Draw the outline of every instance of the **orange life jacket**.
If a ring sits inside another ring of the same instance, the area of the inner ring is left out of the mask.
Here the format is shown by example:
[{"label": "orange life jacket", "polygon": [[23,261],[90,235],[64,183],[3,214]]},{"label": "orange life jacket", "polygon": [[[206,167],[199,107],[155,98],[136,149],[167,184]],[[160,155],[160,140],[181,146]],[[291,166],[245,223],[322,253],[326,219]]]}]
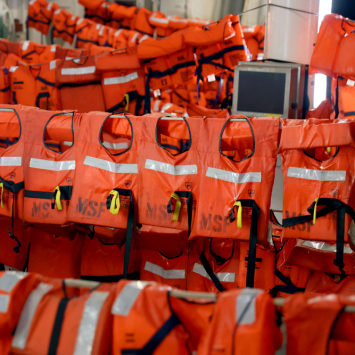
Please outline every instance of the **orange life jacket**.
[{"label": "orange life jacket", "polygon": [[89,18],[93,21],[100,24],[105,24],[109,19],[109,3],[105,1],[101,0],[79,0],[79,3],[84,6],[85,10],[85,18]]},{"label": "orange life jacket", "polygon": [[153,281],[176,288],[186,290],[188,253],[182,251],[178,251],[169,255],[164,255],[161,251],[147,250],[141,250],[140,253],[141,258],[140,273],[140,280],[145,281]]},{"label": "orange life jacket", "polygon": [[258,355],[262,354],[269,355],[273,355],[280,348],[282,339],[281,333],[277,325],[276,309],[270,296],[260,290],[245,289],[243,290],[233,290],[219,295],[213,317],[201,342],[198,349],[198,353],[202,355],[216,355],[220,354],[231,355],[245,355],[243,354]]},{"label": "orange life jacket", "polygon": [[126,47],[127,40],[125,35],[124,34],[124,29],[119,29],[115,31],[110,32],[108,38],[108,45],[113,48],[118,49],[122,49]]},{"label": "orange life jacket", "polygon": [[[23,161],[25,180],[24,217],[25,221],[31,223],[41,223],[53,225],[63,225],[69,222],[69,202],[72,196],[72,192],[74,181],[75,168],[76,140],[79,134],[81,115],[74,112],[53,112],[41,110],[34,110],[29,112],[27,119],[27,125],[32,129],[26,132],[26,139],[24,161]],[[55,231],[53,234],[58,235]]]},{"label": "orange life jacket", "polygon": [[25,141],[25,137],[27,130],[27,120],[28,112],[38,110],[20,106],[0,105],[0,168],[0,190],[1,194],[0,215],[9,217],[23,219],[24,180],[23,161]]},{"label": "orange life jacket", "polygon": [[192,302],[176,298],[169,294],[170,287],[158,284],[139,281],[133,282],[121,281],[117,286],[117,297],[112,307],[113,318],[113,354],[129,354],[139,352],[145,353],[147,351],[156,355],[166,354],[177,355],[185,355],[196,352],[199,342],[208,324],[214,309],[214,304],[205,300],[196,300]]},{"label": "orange life jacket", "polygon": [[44,355],[48,353],[62,355],[92,353],[90,354],[110,354],[111,331],[110,327],[112,318],[110,311],[114,295],[114,286],[106,284],[101,285],[80,295],[80,290],[63,285],[63,281],[59,279],[47,279],[43,277],[38,286],[30,293],[24,306],[15,332],[12,341],[11,354]]},{"label": "orange life jacket", "polygon": [[26,26],[30,28],[34,28],[43,34],[47,35],[51,24],[54,12],[60,7],[57,4],[52,2],[48,3],[47,1],[43,0],[31,0],[28,5],[28,10],[27,21]]},{"label": "orange life jacket", "polygon": [[133,27],[133,20],[137,11],[137,7],[135,6],[126,7],[125,5],[110,4],[109,11],[111,14],[111,22],[113,21],[119,24],[119,28],[128,29],[134,28]]},{"label": "orange life jacket", "polygon": [[[338,95],[339,113],[338,118],[354,119],[355,117],[355,89],[353,86],[349,85],[344,85],[340,86],[339,84],[338,89]],[[353,83],[352,81],[351,84]]]},{"label": "orange life jacket", "polygon": [[251,56],[251,60],[255,61],[263,59],[264,43],[265,30],[265,26],[257,25],[255,26],[248,27],[246,26],[242,26],[242,29],[246,44],[249,52]]},{"label": "orange life jacket", "polygon": [[35,80],[31,72],[31,71],[27,65],[22,65],[18,66],[12,66],[9,70],[10,74],[11,98],[11,104],[15,105],[20,104],[28,106],[35,106],[36,102],[36,95]]},{"label": "orange life jacket", "polygon": [[[76,41],[76,46],[77,48],[81,48],[88,49],[92,43],[88,40],[89,32],[90,31],[92,27],[98,26],[100,25],[93,22],[88,19],[85,19],[81,18],[76,22],[75,31],[75,35],[77,36]],[[98,44],[97,41],[94,41],[94,44]]]},{"label": "orange life jacket", "polygon": [[238,274],[240,258],[239,242],[227,239],[201,238],[192,242],[190,246],[187,289],[190,291],[209,292],[220,292],[238,287]]},{"label": "orange life jacket", "polygon": [[97,71],[118,71],[122,69],[136,69],[142,67],[141,63],[136,53],[132,52],[132,50],[127,48],[128,49],[115,50],[110,52],[104,53],[104,55],[96,57],[96,67]]},{"label": "orange life jacket", "polygon": [[152,14],[152,12],[151,11],[147,9],[142,7],[143,8],[139,8],[136,14],[135,19],[135,25],[133,29],[138,32],[144,35],[147,35],[152,36],[154,33],[154,27],[150,25],[149,19]]},{"label": "orange life jacket", "polygon": [[[197,150],[201,125],[204,121],[200,118],[161,118],[159,113],[143,116],[141,131],[141,148],[139,168],[139,214],[138,219],[139,223],[183,230],[190,232],[194,219],[194,211],[198,200],[199,178],[199,162]],[[186,140],[179,153],[173,155],[162,142],[163,136],[174,138],[178,144],[181,139]]]},{"label": "orange life jacket", "polygon": [[[320,103],[318,107],[313,110],[309,110],[307,114],[306,119],[313,118],[329,118],[333,110],[333,108],[330,100],[326,99]],[[355,106],[354,109],[355,111]]]},{"label": "orange life jacket", "polygon": [[191,116],[205,116],[211,118],[228,118],[230,117],[229,113],[227,109],[210,109],[194,104],[189,103],[187,107],[187,113]]},{"label": "orange life jacket", "polygon": [[9,71],[6,67],[2,67],[0,71],[0,104],[8,104],[11,102],[10,77]]},{"label": "orange life jacket", "polygon": [[[337,241],[335,265],[339,267],[340,272],[344,274],[343,253],[344,242],[349,240],[348,233],[351,219],[355,219],[354,204],[349,194],[352,188],[353,180],[353,161],[354,147],[353,134],[355,122],[350,121],[322,119],[296,120],[289,120],[283,119],[280,148],[282,160],[283,182],[283,238],[298,238],[308,240]],[[297,199],[293,198],[297,193]]]},{"label": "orange life jacket", "polygon": [[[353,304],[353,300],[349,297],[347,298],[340,296],[332,295],[298,294],[290,297],[284,304],[282,309],[286,327],[287,354],[292,355],[299,355],[305,352],[316,355],[333,354],[338,354],[330,352],[330,346],[331,340],[336,333],[343,332],[343,337],[347,330],[343,322],[344,308],[346,304]],[[353,329],[352,321],[350,323],[349,331]]]},{"label": "orange life jacket", "polygon": [[17,55],[20,47],[21,46],[21,42],[16,42],[10,41],[4,38],[1,38],[0,41],[0,47],[1,51],[6,53],[8,54],[12,53]]},{"label": "orange life jacket", "polygon": [[[268,248],[267,235],[271,194],[274,179],[279,131],[279,120],[275,118],[254,118],[248,119],[243,116],[233,116],[227,120],[215,119],[208,119],[204,121],[203,132],[204,140],[200,142],[201,164],[200,179],[199,183],[201,191],[216,191],[217,194],[213,204],[206,201],[212,197],[201,193],[198,203],[196,219],[192,233],[191,238],[198,236],[236,239],[237,240],[249,240],[249,252],[248,273],[246,283],[247,287],[253,287],[254,270],[257,242]],[[208,210],[204,206],[209,206]]]},{"label": "orange life jacket", "polygon": [[28,271],[30,272],[39,273],[44,276],[58,278],[80,278],[81,272],[81,253],[84,237],[78,234],[72,239],[66,237],[58,236],[30,227],[28,232],[30,237],[30,244],[28,256]]},{"label": "orange life jacket", "polygon": [[17,53],[20,58],[29,64],[40,64],[50,62],[54,60],[56,55],[56,50],[59,45],[45,45],[34,43],[36,42],[26,40],[21,42]]},{"label": "orange life jacket", "polygon": [[162,13],[158,11],[154,11],[150,16],[148,20],[151,26],[155,27],[155,30],[158,38],[161,38],[166,37],[171,35],[174,31],[169,25],[170,17],[167,17]]},{"label": "orange life jacket", "polygon": [[[126,247],[124,277],[127,279],[129,258],[134,225],[135,212],[138,196],[138,153],[140,130],[140,118],[133,116],[127,116],[111,117],[106,113],[92,113],[84,116],[78,146],[76,161],[77,176],[80,176],[81,182],[74,188],[70,210],[70,218],[72,222],[126,229]],[[97,181],[93,190],[92,177],[97,174]],[[86,195],[88,190],[92,190],[90,196]]]},{"label": "orange life jacket", "polygon": [[56,51],[56,59],[64,60],[68,60],[76,58],[84,57],[89,55],[89,52],[82,48],[74,48],[59,47]]},{"label": "orange life jacket", "polygon": [[171,102],[176,105],[179,106],[186,108],[187,108],[189,101],[189,94],[186,88],[180,86],[180,87],[175,88],[171,93]]},{"label": "orange life jacket", "polygon": [[73,43],[74,39],[76,23],[79,19],[78,17],[73,15],[65,9],[59,9],[54,12],[53,19],[53,25],[51,34],[52,38],[52,44],[54,38],[61,38],[65,41],[71,44]]},{"label": "orange life jacket", "polygon": [[57,65],[57,81],[59,85],[59,89],[61,106],[63,110],[70,109],[68,110],[75,109],[80,112],[101,111],[105,111],[104,97],[101,85],[101,74],[96,73],[95,60],[93,56],[81,58],[63,61]]},{"label": "orange life jacket", "polygon": [[[348,36],[354,30],[355,26],[353,23],[340,15],[334,14],[328,14],[323,18],[316,41],[310,64],[310,74],[321,73],[330,76],[334,76],[334,69],[335,60],[338,55],[338,49],[345,36]],[[346,54],[350,57],[349,53]]]},{"label": "orange life jacket", "polygon": [[166,102],[161,100],[155,100],[151,102],[152,112],[160,112],[165,113],[169,115],[174,115],[180,117],[188,117],[188,115],[185,109],[170,102]]},{"label": "orange life jacket", "polygon": [[10,354],[11,343],[13,335],[17,325],[23,308],[29,295],[34,287],[38,286],[38,277],[34,274],[26,274],[18,272],[0,271],[0,310],[1,308],[0,317],[0,350],[1,354]]},{"label": "orange life jacket", "polygon": [[[123,278],[123,277],[125,246],[119,248],[114,239],[110,238],[95,237],[92,239],[86,237],[82,248],[81,259],[81,279],[103,282],[117,282]],[[128,279],[135,279],[139,278],[139,274],[135,272],[135,253],[133,252],[130,258],[130,262],[128,272]]]},{"label": "orange life jacket", "polygon": [[198,105],[198,106],[202,107],[206,107],[207,105],[206,97],[204,92],[194,91],[190,91],[189,94],[189,100],[190,104]]}]

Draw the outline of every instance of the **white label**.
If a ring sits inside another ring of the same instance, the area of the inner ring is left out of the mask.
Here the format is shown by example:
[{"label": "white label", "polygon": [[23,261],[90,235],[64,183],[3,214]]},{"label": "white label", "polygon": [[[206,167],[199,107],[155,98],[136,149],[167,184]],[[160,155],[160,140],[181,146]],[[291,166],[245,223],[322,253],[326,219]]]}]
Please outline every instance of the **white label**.
[{"label": "white label", "polygon": [[354,86],[355,85],[355,81],[348,79],[346,85],[350,86]]},{"label": "white label", "polygon": [[52,70],[56,68],[56,60],[54,60],[50,62],[50,70]]},{"label": "white label", "polygon": [[215,74],[211,74],[207,76],[207,78],[208,82],[212,82],[216,81]]},{"label": "white label", "polygon": [[22,50],[25,51],[27,50],[30,43],[30,42],[31,41],[27,40],[25,41],[24,41],[22,46]]},{"label": "white label", "polygon": [[155,89],[153,93],[155,97],[157,97],[161,95],[161,93],[160,89],[157,89],[156,91]]}]

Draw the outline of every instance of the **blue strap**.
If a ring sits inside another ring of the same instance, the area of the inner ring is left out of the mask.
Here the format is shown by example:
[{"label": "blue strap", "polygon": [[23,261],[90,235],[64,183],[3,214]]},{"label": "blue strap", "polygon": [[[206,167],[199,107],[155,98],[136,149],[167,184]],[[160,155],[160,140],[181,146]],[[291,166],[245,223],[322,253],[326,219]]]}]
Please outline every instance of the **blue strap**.
[{"label": "blue strap", "polygon": [[298,292],[304,292],[305,290],[305,288],[300,288],[294,285],[291,280],[284,275],[277,269],[275,271],[275,276],[276,276],[286,285],[277,285],[273,288],[271,293],[273,294],[274,292],[276,293],[277,291],[286,293],[290,294],[294,294]]}]

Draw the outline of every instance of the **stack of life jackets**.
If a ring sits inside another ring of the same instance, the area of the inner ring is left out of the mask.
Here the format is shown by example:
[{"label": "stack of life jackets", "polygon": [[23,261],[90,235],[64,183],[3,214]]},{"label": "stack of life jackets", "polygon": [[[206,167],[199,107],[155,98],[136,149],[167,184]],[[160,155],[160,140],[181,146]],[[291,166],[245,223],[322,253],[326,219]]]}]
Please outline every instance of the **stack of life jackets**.
[{"label": "stack of life jackets", "polygon": [[53,18],[54,12],[60,8],[56,3],[52,2],[48,2],[45,0],[31,0],[28,5],[28,12],[26,26],[29,28],[34,28],[43,34],[47,35]]}]

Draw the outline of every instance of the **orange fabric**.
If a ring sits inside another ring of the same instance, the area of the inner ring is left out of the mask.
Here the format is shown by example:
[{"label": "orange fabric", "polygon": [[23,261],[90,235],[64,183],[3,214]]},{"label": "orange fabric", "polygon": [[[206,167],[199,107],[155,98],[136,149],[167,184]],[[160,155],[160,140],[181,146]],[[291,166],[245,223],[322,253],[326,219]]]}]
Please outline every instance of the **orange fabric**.
[{"label": "orange fabric", "polygon": [[161,112],[163,113],[175,115],[179,117],[186,117],[187,113],[185,109],[181,107],[171,103],[160,100],[155,100],[151,102],[151,111],[154,112]]},{"label": "orange fabric", "polygon": [[213,272],[220,281],[225,290],[230,290],[238,287],[238,271],[240,267],[240,249],[239,242],[224,239],[201,238],[192,242],[190,247],[188,273],[187,288],[189,291],[210,292],[218,293],[218,290],[207,273],[200,259],[201,254],[203,253],[212,269]]},{"label": "orange fabric", "polygon": [[165,255],[159,251],[141,249],[140,252],[141,259],[140,270],[140,280],[145,281],[153,281],[176,288],[186,290],[188,253],[176,250],[175,253],[169,253],[169,255]]},{"label": "orange fabric", "polygon": [[36,106],[36,88],[35,79],[32,74],[28,66],[19,65],[21,66],[14,66],[9,69],[10,74],[11,88],[11,104],[21,104],[29,106]]},{"label": "orange fabric", "polygon": [[21,46],[21,42],[13,42],[8,40],[4,38],[0,39],[0,50],[8,54],[12,53],[17,55],[20,47]]},{"label": "orange fabric", "polygon": [[76,109],[80,112],[101,111],[105,111],[105,106],[103,93],[101,83],[101,75],[96,72],[95,60],[93,56],[90,56],[79,59],[75,59],[63,61],[57,65],[57,80],[59,85],[59,89],[61,106],[63,110],[69,109],[70,110]]},{"label": "orange fabric", "polygon": [[[45,289],[44,294],[40,299],[36,308],[30,310],[34,313],[27,338],[23,349],[19,348],[16,342],[12,344],[11,354],[23,355],[25,354],[32,355],[47,354],[50,347],[52,337],[57,335],[54,326],[56,320],[60,305],[63,300],[67,301],[60,329],[60,335],[56,349],[56,354],[61,355],[66,355],[73,354],[77,351],[86,351],[82,347],[87,345],[84,340],[89,335],[83,334],[82,327],[89,314],[93,333],[92,347],[90,349],[92,354],[108,355],[110,351],[111,334],[110,329],[112,318],[110,312],[114,295],[114,285],[102,284],[93,290],[83,289],[78,289],[63,285],[63,281],[58,279],[48,279],[41,276],[41,282],[39,289]],[[81,335],[85,337],[84,339],[80,339]],[[79,293],[85,291],[82,295]],[[41,341],[37,341],[40,337]]]},{"label": "orange fabric", "polygon": [[10,93],[11,93],[10,86],[10,77],[8,69],[4,67],[2,67],[0,71],[0,104],[8,104],[11,102],[11,98]]},{"label": "orange fabric", "polygon": [[18,50],[18,56],[24,61],[29,64],[40,64],[49,62],[55,60],[56,50],[59,45],[46,45],[38,44],[32,41],[24,41],[20,43]]},{"label": "orange fabric", "polygon": [[189,116],[205,116],[211,118],[229,118],[229,114],[227,109],[208,109],[204,107],[194,104],[188,104],[187,109]]},{"label": "orange fabric", "polygon": [[154,32],[154,27],[150,25],[149,20],[150,15],[151,17],[152,12],[143,7],[138,9],[135,19],[135,23],[134,30],[139,32],[140,33],[145,35],[146,34],[152,36]]},{"label": "orange fabric", "polygon": [[308,293],[331,294],[346,294],[350,296],[354,294],[355,288],[355,276],[353,275],[346,276],[343,280],[340,275],[336,275],[328,274],[324,272],[316,271],[312,271],[308,283],[307,283],[305,292]]},{"label": "orange fabric", "polygon": [[[80,18],[76,23],[75,29],[75,33],[77,37],[76,42],[76,47],[81,48],[88,49],[92,43],[88,42],[89,32],[92,31],[91,29],[96,26],[101,26],[87,19]],[[94,44],[98,44],[96,41]],[[97,35],[98,37],[98,32]]]},{"label": "orange fabric", "polygon": [[339,85],[338,89],[339,95],[339,118],[354,119],[355,117],[355,87],[347,85],[341,86],[343,85]]},{"label": "orange fabric", "polygon": [[[214,304],[205,300],[194,299],[192,303],[185,300],[172,297],[169,293],[170,287],[154,283],[150,285],[143,285],[132,282],[122,281],[117,286],[117,297],[113,306],[113,312],[114,316],[113,325],[113,353],[120,354],[125,350],[127,352],[132,349],[141,349],[154,335],[164,324],[169,318],[177,316],[181,324],[176,325],[166,336],[154,351],[155,355],[167,354],[176,355],[187,355],[197,350],[198,344],[206,328],[213,313],[214,308]],[[144,287],[139,293],[135,301],[127,314],[123,315],[118,309],[116,311],[115,304],[119,301],[120,295],[135,287]],[[129,338],[125,334],[130,334]]]},{"label": "orange fabric", "polygon": [[[171,198],[171,194],[178,191],[184,191],[191,195],[193,206],[198,200],[198,190],[199,186],[197,174],[173,175],[167,171],[155,167],[154,162],[170,164],[175,166],[184,165],[190,165],[197,168],[198,161],[197,146],[199,139],[200,127],[203,121],[201,118],[185,118],[184,121],[164,120],[160,119],[161,114],[153,114],[143,116],[140,141],[141,149],[139,168],[139,214],[138,219],[139,223],[189,231],[188,221],[187,198],[181,197],[182,204],[178,219],[177,221],[173,221],[173,213],[167,213],[167,206]],[[173,156],[168,150],[161,145],[161,134],[178,140],[183,139],[190,140],[185,145],[185,151]],[[152,159],[153,163],[149,169],[144,166]],[[194,220],[194,208],[191,219]]]},{"label": "orange fabric", "polygon": [[56,53],[56,59],[65,60],[71,60],[69,59],[84,57],[89,55],[89,52],[81,48],[74,48],[58,47]]},{"label": "orange fabric", "polygon": [[[76,143],[79,135],[81,115],[73,112],[53,112],[41,110],[32,110],[27,117],[27,123],[32,129],[26,132],[25,154],[23,160],[26,191],[29,190],[29,196],[24,198],[24,220],[31,223],[38,223],[64,225],[69,221],[68,211],[72,188],[74,181],[75,166],[72,162],[75,160],[76,148]],[[55,147],[61,142],[68,142],[71,147],[61,152],[46,143],[49,140],[56,142]],[[62,211],[54,202],[54,191],[58,185],[61,189],[61,199]],[[43,195],[38,198],[38,193]]]},{"label": "orange fabric", "polygon": [[81,262],[81,254],[84,238],[78,233],[71,241],[69,238],[58,236],[33,228],[29,228],[30,240],[28,267],[29,272],[39,273],[45,276],[57,278],[80,278],[81,272],[80,268]]},{"label": "orange fabric", "polygon": [[127,40],[125,35],[124,34],[124,29],[118,29],[117,31],[113,31],[109,34],[108,39],[108,43],[110,46],[111,47],[115,49],[122,49],[126,47]]},{"label": "orange fabric", "polygon": [[[225,293],[219,294],[213,317],[199,346],[198,353],[202,355],[232,354],[239,355],[249,354],[254,355],[264,354],[269,355],[275,354],[276,350],[280,348],[282,339],[281,333],[277,326],[276,311],[272,298],[259,290],[244,289],[246,290],[235,290]],[[247,316],[253,314],[253,316]]]},{"label": "orange fabric", "polygon": [[[251,231],[251,217],[252,211],[251,207],[242,207],[242,227],[238,228],[237,219],[231,223],[229,217],[234,204],[238,200],[248,199],[254,200],[260,209],[257,231],[257,238],[258,242],[268,247],[267,234],[271,194],[274,179],[279,131],[279,118],[253,118],[247,119],[242,116],[231,116],[229,120],[217,119],[208,119],[204,121],[203,129],[201,133],[204,138],[200,143],[199,148],[201,155],[200,162],[202,171],[199,173],[200,179],[199,183],[201,191],[206,192],[201,194],[197,207],[197,218],[193,228],[192,237],[199,236],[236,239],[241,240],[249,240]],[[250,172],[260,172],[261,178],[259,182],[238,182],[216,175],[206,176],[206,171],[212,167],[219,170],[242,174]],[[213,198],[213,204],[210,203],[213,190],[217,194]],[[233,117],[242,119],[242,121],[231,121]],[[236,218],[237,214],[236,209],[240,207],[234,207]]]},{"label": "orange fabric", "polygon": [[[81,132],[78,142],[78,150],[76,154],[76,173],[80,178],[80,184],[74,189],[70,209],[70,217],[73,222],[83,223],[125,229],[127,228],[130,202],[129,192],[133,194],[133,199],[137,204],[138,196],[138,179],[137,172],[133,171],[117,173],[109,169],[108,164],[132,164],[131,167],[138,163],[138,150],[140,126],[140,118],[133,116],[119,116],[123,118],[110,118],[110,114],[101,112],[84,115],[81,128]],[[112,214],[106,204],[107,199],[113,189],[124,189],[119,194],[120,208],[117,214]],[[97,159],[96,166],[91,163],[84,163],[88,156]],[[92,183],[92,176],[95,176],[95,184]]]},{"label": "orange fabric", "polygon": [[43,34],[47,36],[49,29],[54,13],[60,7],[55,3],[51,2],[49,3],[44,0],[36,0],[34,1],[30,1],[28,7],[27,26],[30,28],[34,28]]},{"label": "orange fabric", "polygon": [[141,67],[141,63],[137,55],[137,54],[132,53],[128,50],[129,51],[123,50],[116,50],[114,51],[108,52],[103,55],[96,58],[96,67],[97,71],[107,71],[127,69],[135,69]]},{"label": "orange fabric", "polygon": [[190,91],[189,94],[189,100],[190,104],[197,105],[202,107],[206,107],[207,105],[206,97],[204,92]]},{"label": "orange fabric", "polygon": [[313,110],[309,110],[307,114],[306,119],[313,118],[329,118],[333,110],[331,102],[327,99],[320,103],[318,107]]},{"label": "orange fabric", "polygon": [[[299,216],[310,215],[307,210],[317,198],[324,198],[337,199],[354,209],[355,207],[351,194],[353,182],[353,159],[354,151],[352,134],[355,122],[350,121],[322,119],[296,120],[288,120],[282,119],[282,132],[280,146],[282,160],[283,182],[283,219]],[[298,238],[310,240],[336,241],[337,229],[337,211],[316,219],[315,225],[312,221],[288,227],[283,229],[283,238]],[[346,171],[345,177],[334,179],[328,177],[324,180],[317,177],[321,170],[324,175],[326,171],[330,171],[334,174],[342,171]],[[349,241],[348,233],[351,217],[345,214],[344,242]],[[303,178],[298,178],[297,174],[289,176],[290,168],[306,169],[310,170],[300,170],[302,175],[306,172],[314,175],[307,175]],[[330,153],[326,148],[331,146]],[[318,212],[322,205],[318,205]]]},{"label": "orange fabric", "polygon": [[76,22],[79,20],[79,17],[73,15],[65,9],[61,9],[54,12],[53,19],[52,38],[61,38],[68,43],[72,44],[74,39]]}]

